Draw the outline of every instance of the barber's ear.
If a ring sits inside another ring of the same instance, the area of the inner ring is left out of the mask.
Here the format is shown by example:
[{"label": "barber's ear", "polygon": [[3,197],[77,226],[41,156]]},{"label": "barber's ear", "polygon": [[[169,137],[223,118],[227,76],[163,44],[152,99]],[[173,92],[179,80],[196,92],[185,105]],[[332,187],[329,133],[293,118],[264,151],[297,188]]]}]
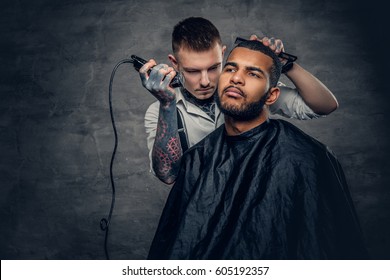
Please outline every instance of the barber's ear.
[{"label": "barber's ear", "polygon": [[175,70],[176,71],[178,71],[178,62],[174,55],[170,54],[169,53],[168,58],[171,62],[173,67]]},{"label": "barber's ear", "polygon": [[224,57],[224,54],[226,50],[226,46],[225,44],[222,48],[222,57]]},{"label": "barber's ear", "polygon": [[270,89],[268,97],[266,100],[265,104],[269,106],[270,105],[271,105],[276,102],[280,94],[280,88],[278,87],[274,87]]}]

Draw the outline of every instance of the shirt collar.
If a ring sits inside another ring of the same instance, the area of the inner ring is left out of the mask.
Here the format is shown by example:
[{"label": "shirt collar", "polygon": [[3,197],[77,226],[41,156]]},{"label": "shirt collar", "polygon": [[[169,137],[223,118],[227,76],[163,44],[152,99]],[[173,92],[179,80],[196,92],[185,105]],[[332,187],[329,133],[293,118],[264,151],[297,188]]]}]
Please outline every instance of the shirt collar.
[{"label": "shirt collar", "polygon": [[187,100],[184,96],[182,92],[183,88],[179,87],[180,88],[176,88],[176,104],[182,103],[186,111],[189,113],[195,114],[211,120],[217,124],[218,123],[219,124],[218,119],[219,121],[220,119],[223,124],[223,118],[220,118],[221,113],[218,106],[216,104],[215,107],[215,120],[213,120],[202,110],[197,106]]}]

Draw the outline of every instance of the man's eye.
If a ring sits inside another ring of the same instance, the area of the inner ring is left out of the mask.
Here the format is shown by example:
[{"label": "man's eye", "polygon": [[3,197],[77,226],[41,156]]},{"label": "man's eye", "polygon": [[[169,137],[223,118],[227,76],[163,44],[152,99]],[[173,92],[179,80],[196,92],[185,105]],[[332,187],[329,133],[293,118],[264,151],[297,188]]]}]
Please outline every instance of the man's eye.
[{"label": "man's eye", "polygon": [[192,74],[198,73],[198,71],[196,70],[186,70],[187,73]]},{"label": "man's eye", "polygon": [[225,68],[225,70],[223,71],[228,72],[233,72],[236,70],[233,68]]},{"label": "man's eye", "polygon": [[260,75],[257,74],[252,72],[249,72],[248,75],[252,77],[259,78],[260,78]]}]

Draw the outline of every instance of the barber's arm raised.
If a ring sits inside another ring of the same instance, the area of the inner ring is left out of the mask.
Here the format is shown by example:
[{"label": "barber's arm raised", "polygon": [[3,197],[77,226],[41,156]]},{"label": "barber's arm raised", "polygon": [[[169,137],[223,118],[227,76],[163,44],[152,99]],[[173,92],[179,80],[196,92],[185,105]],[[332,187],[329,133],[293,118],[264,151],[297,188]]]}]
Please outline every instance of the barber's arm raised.
[{"label": "barber's arm raised", "polygon": [[[329,114],[338,108],[338,104],[337,100],[330,90],[318,79],[313,75],[298,64],[295,61],[292,68],[285,73],[285,74],[296,87],[299,94],[310,109],[319,115],[327,115]],[[284,47],[283,42],[279,39],[264,37],[260,39],[255,35],[250,36],[250,40],[257,40],[261,41],[264,45],[269,47],[277,54],[284,51]]]},{"label": "barber's arm raised", "polygon": [[170,86],[170,83],[176,74],[173,68],[165,64],[156,65],[155,61],[151,59],[139,71],[141,80],[144,87],[158,99],[160,103],[158,117],[152,153],[152,165],[157,177],[166,184],[171,184],[175,181],[178,171],[182,154],[177,124],[176,101],[176,96],[175,89]]}]

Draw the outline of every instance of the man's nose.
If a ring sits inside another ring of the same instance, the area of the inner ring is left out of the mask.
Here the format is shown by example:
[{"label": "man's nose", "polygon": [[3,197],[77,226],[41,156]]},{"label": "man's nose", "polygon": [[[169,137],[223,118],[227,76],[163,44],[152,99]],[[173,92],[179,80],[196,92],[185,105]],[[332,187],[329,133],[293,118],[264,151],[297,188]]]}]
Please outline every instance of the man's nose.
[{"label": "man's nose", "polygon": [[244,79],[241,72],[239,71],[237,71],[233,73],[231,77],[230,81],[235,84],[244,84]]},{"label": "man's nose", "polygon": [[201,79],[200,83],[202,87],[206,87],[209,86],[210,82],[210,81],[207,71],[202,71],[201,75]]}]

